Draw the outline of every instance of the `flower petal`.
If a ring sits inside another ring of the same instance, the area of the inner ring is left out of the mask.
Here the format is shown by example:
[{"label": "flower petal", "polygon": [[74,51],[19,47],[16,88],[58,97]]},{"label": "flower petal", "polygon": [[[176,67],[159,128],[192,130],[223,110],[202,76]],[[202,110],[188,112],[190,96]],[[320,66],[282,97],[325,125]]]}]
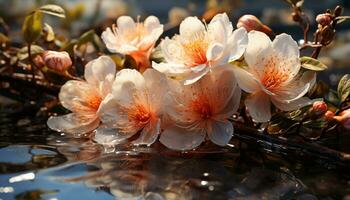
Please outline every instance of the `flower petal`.
[{"label": "flower petal", "polygon": [[160,142],[167,147],[174,150],[190,150],[195,148],[201,144],[204,140],[205,138],[205,134],[204,130],[200,129],[194,130],[190,130],[178,127],[174,125],[165,129],[160,136]]},{"label": "flower petal", "polygon": [[203,70],[196,73],[197,72],[192,72],[194,73],[190,74],[183,79],[183,84],[185,85],[189,85],[194,83],[200,79],[204,76],[210,71],[208,67],[204,68]]},{"label": "flower petal", "polygon": [[117,128],[99,127],[101,128],[96,129],[94,133],[95,133],[94,137],[94,141],[104,145],[114,145],[119,144],[125,141],[132,136],[134,135],[132,134],[119,133]]},{"label": "flower petal", "polygon": [[144,21],[144,25],[147,31],[150,33],[155,29],[161,27],[162,25],[160,23],[158,18],[154,16],[148,16]]},{"label": "flower petal", "polygon": [[162,110],[162,106],[164,102],[164,97],[168,91],[169,90],[168,85],[168,81],[165,75],[161,73],[154,69],[147,69],[143,74],[146,84],[147,89],[150,93],[149,98],[149,103],[153,110],[158,114],[163,111]]},{"label": "flower petal", "polygon": [[90,115],[83,115],[85,116],[74,114],[76,113],[71,113],[66,115],[55,117],[50,117],[47,122],[48,127],[53,130],[60,132],[62,132],[76,134],[81,133],[79,134],[87,133],[92,131],[98,127],[100,122],[97,116],[92,114]]},{"label": "flower petal", "polygon": [[139,138],[134,141],[133,142],[134,145],[145,145],[149,146],[155,142],[157,138],[160,133],[160,119],[159,119],[154,122],[150,122],[149,124],[144,127],[140,134]]},{"label": "flower petal", "polygon": [[94,113],[96,112],[95,108],[91,107],[90,103],[89,102],[90,100],[99,99],[100,95],[98,90],[87,83],[82,81],[70,80],[65,83],[61,88],[59,95],[59,99],[62,106],[69,110],[74,111],[72,112],[83,113],[85,112],[90,113]]},{"label": "flower petal", "polygon": [[284,70],[289,71],[289,80],[290,80],[295,76],[296,76],[299,71],[301,66],[299,58],[300,53],[298,45],[293,39],[291,36],[284,33],[283,33],[277,36],[276,37],[272,43],[272,46],[279,59],[280,63],[279,66]]},{"label": "flower petal", "polygon": [[226,13],[222,13],[215,15],[212,19],[210,23],[211,25],[211,23],[218,22],[222,23],[222,24],[224,28],[226,33],[231,33],[233,31],[233,27],[231,21],[230,22],[229,18]]},{"label": "flower petal", "polygon": [[101,37],[108,50],[113,53],[115,53],[119,52],[120,45],[121,45],[118,39],[118,35],[117,37],[114,32],[110,29],[112,28],[107,28],[101,35]]},{"label": "flower petal", "polygon": [[182,21],[180,25],[179,30],[180,35],[186,37],[190,38],[193,36],[195,36],[200,33],[204,31],[205,31],[205,27],[203,23],[196,17],[187,17]]},{"label": "flower petal", "polygon": [[123,69],[117,73],[115,80],[113,84],[112,93],[114,97],[118,102],[120,104],[125,107],[129,107],[132,103],[133,95],[135,90],[144,90],[145,88],[145,80],[141,73],[136,70],[130,69]]},{"label": "flower petal", "polygon": [[224,46],[222,44],[218,43],[215,43],[211,44],[208,48],[207,53],[206,51],[206,56],[209,61],[213,61],[217,60],[221,57],[222,57],[224,50]]},{"label": "flower petal", "polygon": [[272,42],[271,41],[269,37],[265,34],[261,32],[257,31],[252,31],[248,33],[248,43],[244,56],[247,63],[250,69],[257,73],[257,75],[259,75],[263,74],[264,67],[262,66],[264,62],[262,61],[267,57],[268,57],[273,54]]},{"label": "flower petal", "polygon": [[247,32],[243,27],[240,28],[235,30],[231,36],[228,39],[227,45],[228,45],[227,49],[229,52],[229,62],[236,60],[240,58],[241,58],[245,51],[248,43],[248,39]]},{"label": "flower petal", "polygon": [[239,87],[246,92],[251,93],[253,93],[259,90],[260,90],[259,81],[250,73],[246,70],[239,67],[234,66],[233,69],[236,78],[238,83]]},{"label": "flower petal", "polygon": [[122,16],[117,19],[117,28],[122,32],[124,32],[126,30],[134,29],[136,28],[136,24],[133,19],[129,16]]},{"label": "flower petal", "polygon": [[233,126],[231,122],[227,121],[224,122],[220,121],[213,121],[211,125],[211,130],[208,134],[209,139],[214,143],[220,146],[224,146],[228,144],[228,143],[232,137],[233,133]]},{"label": "flower petal", "polygon": [[248,109],[248,111],[251,116],[255,122],[266,122],[270,120],[271,116],[271,109],[270,100],[269,96],[262,91],[260,91],[253,94],[249,95],[245,101],[245,104]]},{"label": "flower petal", "polygon": [[314,102],[322,100],[323,99],[314,99],[312,100],[307,97],[304,97],[297,99],[293,101],[280,101],[272,98],[272,103],[279,109],[283,111],[291,111],[296,110],[303,107],[313,104]]},{"label": "flower petal", "polygon": [[174,76],[189,73],[191,72],[191,69],[187,67],[182,64],[172,63],[158,63],[152,62],[152,67],[158,71],[162,73],[166,74],[169,76]]},{"label": "flower petal", "polygon": [[115,75],[116,71],[116,66],[114,62],[110,57],[106,56],[100,56],[100,57],[87,63],[85,67],[84,77],[88,83],[98,88],[101,93],[102,96],[104,96],[111,92],[112,83],[114,80]]}]

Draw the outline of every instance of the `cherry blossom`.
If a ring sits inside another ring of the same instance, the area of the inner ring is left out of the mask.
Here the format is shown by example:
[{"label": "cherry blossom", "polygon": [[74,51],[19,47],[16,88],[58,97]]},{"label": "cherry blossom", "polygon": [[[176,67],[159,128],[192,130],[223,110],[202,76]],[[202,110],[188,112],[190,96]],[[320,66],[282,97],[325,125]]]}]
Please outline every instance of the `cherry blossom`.
[{"label": "cherry blossom", "polygon": [[110,93],[113,81],[114,81],[116,71],[116,67],[113,61],[107,56],[103,56],[91,61],[85,66],[85,72],[84,76],[86,81],[69,80],[61,88],[59,95],[59,99],[63,107],[73,112],[62,116],[53,116],[48,119],[47,124],[51,129],[61,132],[72,133],[86,133],[92,131],[98,127],[100,123],[99,110],[102,104],[104,104],[104,98]]},{"label": "cherry blossom", "polygon": [[198,146],[207,138],[217,145],[223,146],[227,144],[233,135],[233,128],[232,123],[227,119],[235,113],[239,106],[241,91],[237,84],[232,70],[228,67],[223,67],[208,74],[194,84],[188,85],[183,85],[173,81],[170,85],[171,91],[167,96],[166,106],[165,107],[167,114],[173,122],[169,124],[162,133],[160,137],[160,142],[171,149],[178,150],[187,150],[192,149]]},{"label": "cherry blossom", "polygon": [[207,26],[200,21],[197,17],[188,17],[180,24],[179,31],[179,35],[176,35],[170,39],[167,36],[161,43],[161,49],[163,53],[165,61],[164,63],[152,63],[152,67],[161,72],[171,76],[180,77],[185,85],[191,84],[197,81],[214,68],[228,63],[239,58],[243,55],[247,41],[246,31],[243,27],[233,31],[233,27],[227,15],[224,13],[215,16]]},{"label": "cherry blossom", "polygon": [[297,43],[288,34],[281,34],[276,37],[272,43],[266,34],[256,31],[252,31],[248,33],[248,45],[244,56],[248,66],[246,69],[238,67],[234,67],[234,71],[239,85],[241,89],[250,94],[244,102],[253,120],[257,122],[266,122],[270,120],[271,116],[271,102],[279,109],[283,111],[291,111],[312,103],[312,101],[304,96],[315,82],[316,78],[316,73],[309,71],[302,72],[300,69],[299,51]]},{"label": "cherry blossom", "polygon": [[136,70],[124,69],[117,73],[111,94],[106,97],[106,102],[99,111],[101,115],[101,119],[104,125],[100,128],[96,130],[95,137],[96,141],[103,144],[116,144],[121,142],[140,132],[140,136],[132,142],[136,145],[151,145],[157,138],[160,133],[160,128],[163,109],[163,97],[167,90],[167,80],[165,76],[153,69],[148,69],[142,74]]},{"label": "cherry blossom", "polygon": [[150,66],[149,56],[155,44],[158,39],[163,32],[163,25],[159,21],[157,17],[153,16],[147,17],[143,23],[139,22],[135,22],[131,17],[127,16],[122,16],[117,19],[117,25],[113,25],[112,28],[108,28],[102,33],[101,37],[110,52],[119,53],[131,56],[136,61],[139,70],[143,72],[147,68]]}]

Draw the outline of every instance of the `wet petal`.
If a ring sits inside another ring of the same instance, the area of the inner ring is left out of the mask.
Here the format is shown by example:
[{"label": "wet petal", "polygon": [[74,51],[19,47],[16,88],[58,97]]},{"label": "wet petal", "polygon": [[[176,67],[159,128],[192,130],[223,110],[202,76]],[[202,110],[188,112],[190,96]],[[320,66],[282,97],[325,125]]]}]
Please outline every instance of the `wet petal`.
[{"label": "wet petal", "polygon": [[241,94],[241,89],[240,89],[237,84],[232,95],[229,99],[227,96],[227,101],[216,114],[215,119],[219,120],[224,119],[226,119],[232,116],[237,110],[240,104]]},{"label": "wet petal", "polygon": [[105,145],[114,145],[119,144],[126,141],[126,140],[132,136],[134,135],[132,134],[127,134],[118,132],[118,129],[116,128],[101,127],[101,128],[96,129],[95,132],[94,140],[99,143]]},{"label": "wet petal", "polygon": [[190,150],[195,148],[201,144],[204,141],[205,137],[205,133],[202,129],[192,130],[184,129],[176,126],[172,126],[165,129],[160,136],[160,142],[167,147],[174,150]]},{"label": "wet petal", "polygon": [[94,130],[99,126],[100,122],[97,116],[93,114],[87,115],[81,116],[83,115],[78,115],[74,113],[71,113],[66,115],[54,117],[50,117],[47,122],[48,127],[53,130],[60,132],[71,133],[73,134],[78,133],[83,134],[81,133],[86,133],[90,132]]},{"label": "wet petal", "polygon": [[266,122],[270,120],[271,116],[271,109],[270,100],[269,96],[262,91],[260,91],[253,94],[249,95],[245,101],[245,104],[248,109],[248,111],[251,116],[255,122]]},{"label": "wet petal", "polygon": [[139,138],[134,141],[133,142],[134,145],[148,145],[148,146],[154,143],[160,133],[160,119],[159,119],[154,122],[150,122],[149,124],[144,127],[140,134]]},{"label": "wet petal", "polygon": [[82,81],[69,80],[61,88],[59,95],[59,100],[63,107],[67,108],[67,109],[78,113],[89,112],[96,112],[96,111],[99,106],[99,102],[100,98],[98,90],[87,83]]},{"label": "wet petal", "polygon": [[203,23],[196,17],[188,17],[182,21],[179,28],[180,35],[186,37],[191,38],[191,37],[196,35],[206,30]]},{"label": "wet petal", "polygon": [[214,143],[218,145],[223,146],[227,145],[231,138],[232,138],[233,132],[233,127],[231,122],[227,121],[224,122],[220,121],[213,121],[211,124],[211,132],[208,133],[208,136],[210,140]]}]

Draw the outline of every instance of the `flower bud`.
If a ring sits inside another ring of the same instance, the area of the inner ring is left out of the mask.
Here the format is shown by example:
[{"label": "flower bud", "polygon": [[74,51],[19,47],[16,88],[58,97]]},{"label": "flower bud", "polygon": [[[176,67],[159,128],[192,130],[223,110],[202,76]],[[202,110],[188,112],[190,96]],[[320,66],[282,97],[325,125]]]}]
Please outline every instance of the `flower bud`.
[{"label": "flower bud", "polygon": [[72,62],[68,53],[64,51],[63,52],[51,51],[47,51],[43,54],[43,58],[45,63],[47,67],[55,71],[59,72],[63,72],[67,70],[72,64]]},{"label": "flower bud", "polygon": [[274,35],[273,31],[267,26],[262,23],[258,18],[253,15],[243,15],[238,21],[236,27],[237,25],[237,28],[243,27],[249,32],[253,30],[260,31],[265,33],[269,35]]},{"label": "flower bud", "polygon": [[324,115],[326,120],[328,121],[332,121],[334,117],[335,114],[333,114],[335,113],[329,110],[324,114],[326,115]]},{"label": "flower bud", "polygon": [[42,68],[45,66],[45,63],[41,55],[38,55],[34,57],[33,61],[36,66],[37,67],[41,69]]},{"label": "flower bud", "polygon": [[321,14],[317,15],[316,19],[317,23],[323,26],[329,25],[331,23],[332,19],[332,15],[328,13],[323,13],[325,14]]},{"label": "flower bud", "polygon": [[312,113],[317,116],[321,116],[325,114],[326,113],[328,109],[327,104],[323,101],[316,101],[315,103],[314,101],[311,111]]},{"label": "flower bud", "polygon": [[339,116],[335,116],[334,119],[336,119],[339,123],[343,125],[345,129],[350,130],[350,109],[348,109],[344,111],[339,114]]},{"label": "flower bud", "polygon": [[341,15],[342,15],[343,9],[342,7],[338,5],[338,7],[337,5],[335,9],[334,10],[334,15],[337,17]]}]

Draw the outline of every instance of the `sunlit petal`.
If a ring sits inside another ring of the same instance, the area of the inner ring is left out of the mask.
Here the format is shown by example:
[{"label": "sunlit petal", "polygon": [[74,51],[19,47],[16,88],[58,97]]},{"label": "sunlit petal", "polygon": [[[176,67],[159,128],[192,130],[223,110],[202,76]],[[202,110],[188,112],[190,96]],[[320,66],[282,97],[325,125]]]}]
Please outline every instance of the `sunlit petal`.
[{"label": "sunlit petal", "polygon": [[254,121],[259,122],[266,122],[270,120],[271,116],[271,105],[269,96],[262,91],[260,91],[247,96],[249,97],[245,100],[245,104],[251,117],[252,117]]},{"label": "sunlit petal", "polygon": [[212,121],[211,124],[211,132],[208,133],[208,136],[211,141],[216,144],[220,146],[224,146],[228,144],[228,143],[232,137],[233,133],[233,126],[231,122],[227,121],[223,122],[219,121]]}]

